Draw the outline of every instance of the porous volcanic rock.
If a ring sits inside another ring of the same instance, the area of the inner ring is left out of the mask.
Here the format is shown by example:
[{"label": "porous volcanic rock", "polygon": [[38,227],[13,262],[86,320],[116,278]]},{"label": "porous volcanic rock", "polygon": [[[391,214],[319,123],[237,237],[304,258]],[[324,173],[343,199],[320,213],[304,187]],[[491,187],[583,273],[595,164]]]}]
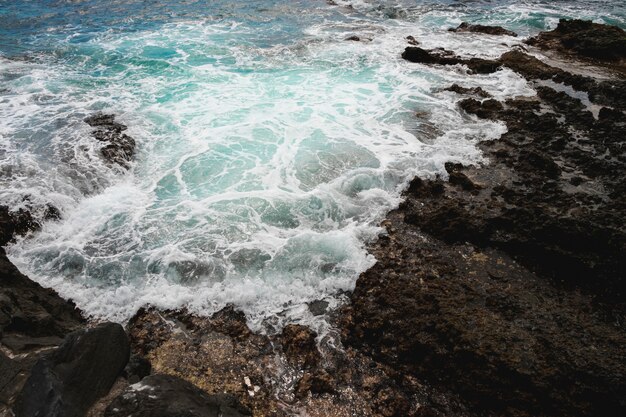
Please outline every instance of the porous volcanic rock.
[{"label": "porous volcanic rock", "polygon": [[570,53],[585,57],[609,61],[623,61],[626,57],[626,32],[622,29],[615,26],[595,23],[589,21],[576,19],[572,20],[561,19],[557,27],[552,31],[541,33],[537,36],[529,39],[525,42],[543,49],[547,49]]},{"label": "porous volcanic rock", "polygon": [[[503,121],[508,130],[500,139],[479,144],[489,162],[478,167],[446,163],[447,179],[414,180],[406,192],[404,203],[383,222],[387,232],[370,249],[379,262],[360,276],[346,312],[343,341],[404,375],[427,380],[436,387],[451,389],[470,407],[470,414],[520,416],[618,416],[626,413],[626,332],[624,326],[624,280],[626,244],[626,199],[626,121],[623,97],[624,79],[595,79],[549,65],[516,49],[503,55],[498,61],[529,79],[538,96],[499,101],[475,95],[459,100],[459,108],[474,117]],[[549,82],[560,83],[587,93],[591,106],[563,91],[556,91]],[[426,51],[423,61],[436,64],[438,59]],[[451,87],[452,91],[467,95],[466,89]]]},{"label": "porous volcanic rock", "polygon": [[92,133],[93,137],[99,141],[107,143],[101,149],[101,153],[106,161],[117,164],[126,169],[130,167],[129,163],[133,159],[136,144],[134,139],[123,132],[127,129],[127,126],[115,121],[115,115],[109,114],[98,113],[84,119],[84,121],[95,129]]},{"label": "porous volcanic rock", "polygon": [[519,36],[514,32],[506,29],[500,26],[492,26],[476,24],[471,24],[466,22],[462,22],[457,28],[450,28],[449,31],[454,32],[462,32],[479,33],[493,35],[504,35],[516,37]]},{"label": "porous volcanic rock", "polygon": [[495,60],[484,59],[480,58],[462,58],[457,56],[452,52],[442,49],[435,49],[429,50],[421,48],[417,46],[408,46],[402,54],[402,58],[408,61],[416,63],[443,65],[464,65],[468,67],[472,73],[485,74],[492,73],[496,71],[501,67],[501,63]]}]

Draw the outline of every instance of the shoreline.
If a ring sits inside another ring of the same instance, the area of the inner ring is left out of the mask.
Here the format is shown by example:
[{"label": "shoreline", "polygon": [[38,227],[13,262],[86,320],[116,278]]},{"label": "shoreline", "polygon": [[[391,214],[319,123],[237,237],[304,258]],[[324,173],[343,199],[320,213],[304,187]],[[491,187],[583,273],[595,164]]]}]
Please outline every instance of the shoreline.
[{"label": "shoreline", "polygon": [[[469,115],[507,122],[508,132],[499,139],[478,145],[491,162],[486,166],[470,167],[448,164],[449,181],[415,179],[404,195],[405,202],[382,222],[388,232],[370,247],[378,263],[360,276],[348,306],[332,313],[336,331],[319,340],[313,331],[301,325],[288,325],[280,334],[268,336],[251,332],[242,313],[229,306],[206,319],[180,311],[140,310],[125,327],[131,345],[117,344],[113,350],[121,352],[113,367],[127,367],[106,377],[114,384],[109,394],[88,407],[92,416],[124,415],[111,410],[134,407],[119,394],[129,392],[128,384],[150,378],[153,387],[177,387],[189,401],[200,398],[212,407],[242,415],[290,415],[303,411],[311,415],[456,416],[505,415],[619,415],[626,407],[624,303],[621,291],[625,235],[622,219],[626,209],[620,199],[626,164],[624,156],[626,83],[624,79],[599,81],[548,65],[516,49],[496,60],[466,59],[420,48],[412,40],[404,59],[433,65],[466,65],[477,73],[490,73],[505,65],[524,76],[539,91],[536,98],[498,102],[479,91],[451,86],[459,96],[459,107]],[[28,279],[10,264],[2,248],[3,292],[14,306],[2,323],[2,369],[13,369],[9,382],[3,383],[0,404],[20,403],[19,390],[42,353],[59,345],[70,332],[90,326],[71,303]],[[596,118],[581,102],[538,81],[553,80],[588,94],[589,101],[601,107]],[[38,226],[26,217],[2,222],[22,234]],[[198,393],[179,380],[155,379],[149,372],[183,378],[204,391]],[[106,123],[116,135],[125,130],[110,120]],[[135,392],[137,404],[154,401]],[[163,393],[154,406],[172,401]],[[88,345],[84,361],[95,361]],[[577,51],[564,56],[579,59]],[[129,161],[124,148],[123,163]]]}]

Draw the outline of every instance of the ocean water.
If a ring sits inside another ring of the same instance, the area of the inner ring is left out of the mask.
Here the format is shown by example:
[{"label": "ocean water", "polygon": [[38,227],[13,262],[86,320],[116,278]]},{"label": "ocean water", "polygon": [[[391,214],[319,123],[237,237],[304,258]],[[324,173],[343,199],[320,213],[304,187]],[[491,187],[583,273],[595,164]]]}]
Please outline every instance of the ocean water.
[{"label": "ocean water", "polygon": [[[8,247],[9,258],[32,279],[55,289],[94,317],[125,321],[143,304],[167,308],[185,307],[198,314],[210,314],[230,303],[245,311],[252,326],[261,329],[296,320],[323,327],[324,319],[312,317],[305,303],[323,298],[336,307],[354,286],[358,275],[376,262],[365,249],[381,230],[378,225],[388,211],[399,205],[402,190],[415,175],[427,178],[445,174],[444,162],[478,163],[484,160],[475,145],[480,141],[497,139],[506,129],[501,123],[482,121],[459,112],[455,104],[459,97],[442,89],[454,83],[481,87],[500,99],[535,93],[525,80],[506,69],[490,75],[468,75],[463,67],[431,68],[400,59],[408,34],[416,37],[424,47],[445,47],[467,56],[496,57],[531,34],[555,27],[560,17],[586,18],[626,27],[626,3],[620,0],[554,1],[343,1],[333,5],[321,0],[283,1],[1,0],[0,5],[0,205],[29,206],[38,217],[47,203],[56,206],[63,219],[45,222],[41,230]],[[98,111],[115,114],[138,144],[136,158],[129,171],[105,163],[99,156],[100,143],[90,136],[90,128],[82,119]],[[519,33],[521,38],[449,33],[447,29],[463,21],[502,25]],[[362,42],[345,40],[356,34]]]}]

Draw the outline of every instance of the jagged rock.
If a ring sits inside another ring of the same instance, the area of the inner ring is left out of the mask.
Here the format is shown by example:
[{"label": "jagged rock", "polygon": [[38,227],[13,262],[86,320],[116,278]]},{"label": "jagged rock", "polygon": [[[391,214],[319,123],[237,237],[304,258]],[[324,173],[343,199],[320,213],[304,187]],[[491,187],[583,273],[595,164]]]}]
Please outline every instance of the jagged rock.
[{"label": "jagged rock", "polygon": [[[538,98],[509,100],[505,103],[471,98],[459,102],[464,111],[507,123],[508,131],[497,141],[483,142],[480,146],[490,161],[486,166],[468,167],[452,164],[445,165],[451,182],[414,180],[401,207],[387,216],[388,236],[379,240],[372,249],[379,263],[360,277],[351,298],[345,338],[348,344],[368,352],[404,375],[424,376],[437,386],[452,388],[471,404],[476,413],[515,416],[541,415],[546,416],[618,416],[626,411],[626,358],[621,347],[626,341],[623,329],[623,272],[626,266],[620,253],[626,253],[626,229],[623,224],[626,165],[623,108],[607,109],[597,121],[579,100],[547,87],[537,87]],[[532,80],[553,71],[552,76],[573,77],[561,70],[536,65],[523,54],[515,52],[515,60],[535,67],[519,71]],[[593,89],[599,84],[593,79],[586,85]]]},{"label": "jagged rock", "polygon": [[128,339],[121,325],[112,323],[105,323],[93,328],[76,331],[68,335],[60,347],[40,358],[32,368],[30,375],[21,391],[14,407],[16,417],[82,417],[96,400],[107,393],[128,362],[130,349]]},{"label": "jagged rock", "polygon": [[618,61],[626,59],[626,32],[622,29],[615,26],[600,24],[589,21],[575,19],[573,20],[561,19],[556,29],[549,32],[543,32],[533,38],[527,39],[527,43],[541,48],[573,53],[580,56],[609,61]]},{"label": "jagged rock", "polygon": [[295,324],[291,324],[284,327],[281,336],[283,350],[287,358],[291,363],[306,367],[314,366],[319,360],[319,352],[315,341],[317,334],[312,330],[305,326]]},{"label": "jagged rock", "polygon": [[84,119],[85,122],[96,129],[91,134],[99,141],[108,143],[101,148],[101,153],[105,160],[119,165],[126,169],[130,167],[129,163],[134,157],[136,143],[133,138],[123,133],[128,127],[115,121],[115,115],[98,113]]},{"label": "jagged rock", "polygon": [[411,62],[427,64],[448,65],[466,65],[473,73],[484,74],[493,73],[499,69],[501,65],[498,61],[478,58],[471,58],[467,59],[458,57],[449,51],[443,50],[428,50],[415,46],[408,46],[402,54],[402,58]]},{"label": "jagged rock", "polygon": [[473,95],[484,98],[488,98],[492,96],[480,87],[469,88],[467,87],[463,87],[457,84],[453,84],[453,85],[444,89],[444,91],[448,91],[455,92],[461,94]]},{"label": "jagged rock", "polygon": [[499,26],[491,26],[476,24],[477,25],[466,23],[468,22],[463,22],[456,28],[450,28],[449,31],[454,32],[463,32],[480,33],[492,35],[504,35],[516,37],[518,35],[514,32],[503,28]]},{"label": "jagged rock", "polygon": [[141,382],[131,385],[108,406],[105,412],[104,417],[237,417],[250,416],[250,412],[238,403],[235,398],[224,394],[209,395],[194,385],[178,377],[161,374],[155,374],[144,378]]},{"label": "jagged rock", "polygon": [[304,374],[302,378],[298,382],[295,390],[296,396],[301,398],[307,395],[308,391],[315,394],[320,394],[333,392],[335,388],[335,382],[330,374],[323,370],[321,370],[313,373],[309,372]]},{"label": "jagged rock", "polygon": [[[84,324],[84,320],[74,304],[61,298],[53,290],[44,288],[24,276],[7,258],[3,248],[0,248],[0,337],[4,338],[19,335],[32,338],[37,338],[53,336],[63,337],[70,332],[76,330]],[[23,339],[21,343],[29,343]]]}]

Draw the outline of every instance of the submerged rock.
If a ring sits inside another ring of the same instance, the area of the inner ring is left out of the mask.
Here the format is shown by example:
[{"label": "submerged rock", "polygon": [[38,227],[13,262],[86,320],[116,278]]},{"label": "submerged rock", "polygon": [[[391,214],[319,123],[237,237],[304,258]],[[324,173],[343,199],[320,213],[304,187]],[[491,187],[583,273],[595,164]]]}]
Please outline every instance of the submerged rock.
[{"label": "submerged rock", "polygon": [[466,22],[462,22],[457,28],[450,28],[449,31],[454,32],[463,32],[480,33],[492,35],[505,35],[510,36],[517,37],[516,33],[499,26],[491,26],[476,24],[471,24]]},{"label": "submerged rock", "polygon": [[101,149],[101,153],[106,161],[117,164],[126,169],[130,167],[129,163],[134,157],[136,143],[133,138],[123,133],[128,127],[115,121],[115,115],[98,113],[84,119],[85,122],[96,129],[91,133],[96,140],[107,143]]},{"label": "submerged rock", "polygon": [[140,382],[130,386],[111,402],[104,413],[104,417],[234,417],[250,416],[250,411],[240,405],[234,397],[224,394],[209,395],[194,385],[178,377],[160,374],[155,374],[145,378]]},{"label": "submerged rock", "polygon": [[17,417],[76,417],[83,416],[94,402],[107,393],[128,362],[129,356],[129,341],[121,325],[112,323],[103,323],[94,328],[77,331],[68,335],[60,347],[44,356],[36,362],[14,406],[14,412]]}]

